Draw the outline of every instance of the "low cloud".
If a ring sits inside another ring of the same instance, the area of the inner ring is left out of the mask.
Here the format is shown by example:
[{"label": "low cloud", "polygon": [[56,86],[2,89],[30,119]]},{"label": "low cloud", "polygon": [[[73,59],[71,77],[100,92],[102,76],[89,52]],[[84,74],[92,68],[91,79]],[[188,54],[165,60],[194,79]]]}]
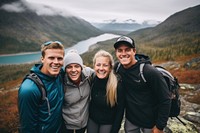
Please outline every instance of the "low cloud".
[{"label": "low cloud", "polygon": [[22,3],[20,2],[14,2],[10,4],[6,4],[2,5],[1,9],[2,9],[9,12],[24,12],[26,10]]},{"label": "low cloud", "polygon": [[9,4],[5,4],[0,7],[0,9],[2,9],[9,12],[15,12],[19,13],[20,12],[24,12],[28,10],[30,10],[34,12],[38,15],[45,15],[49,16],[60,15],[66,17],[71,16],[73,15],[69,12],[65,10],[60,9],[53,7],[52,7],[45,5],[39,4],[28,2],[24,0],[20,0],[22,1],[14,2]]}]

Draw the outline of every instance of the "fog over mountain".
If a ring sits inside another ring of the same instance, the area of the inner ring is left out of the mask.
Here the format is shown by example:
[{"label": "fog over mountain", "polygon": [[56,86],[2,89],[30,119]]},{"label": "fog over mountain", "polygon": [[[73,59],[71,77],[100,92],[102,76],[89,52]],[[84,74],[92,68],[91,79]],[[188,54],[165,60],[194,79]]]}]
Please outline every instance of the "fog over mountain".
[{"label": "fog over mountain", "polygon": [[41,4],[34,3],[28,2],[25,0],[3,0],[0,5],[1,5],[0,9],[2,9],[8,12],[13,12],[20,13],[28,11],[34,12],[38,15],[45,15],[49,16],[60,15],[66,17],[75,16],[71,14],[73,13],[69,13],[71,12],[65,9],[62,9],[49,6]]},{"label": "fog over mountain", "polygon": [[0,54],[4,54],[24,52],[31,52],[40,50],[40,45],[46,41],[53,40],[58,40],[62,42],[67,47],[71,46],[80,41],[95,36],[102,34],[103,32],[93,26],[88,22],[78,17],[74,16],[67,12],[47,6],[36,4],[30,4],[25,1],[15,0],[4,0],[0,2],[0,39],[1,37],[0,44]]},{"label": "fog over mountain", "polygon": [[122,20],[116,19],[112,19],[108,20],[104,20],[103,22],[99,23],[93,23],[91,24],[103,31],[107,32],[111,32],[119,34],[125,34],[135,31],[139,29],[141,29],[149,27],[153,27],[159,24],[160,23],[161,23],[160,21],[152,20],[146,20],[140,23],[133,19]]}]

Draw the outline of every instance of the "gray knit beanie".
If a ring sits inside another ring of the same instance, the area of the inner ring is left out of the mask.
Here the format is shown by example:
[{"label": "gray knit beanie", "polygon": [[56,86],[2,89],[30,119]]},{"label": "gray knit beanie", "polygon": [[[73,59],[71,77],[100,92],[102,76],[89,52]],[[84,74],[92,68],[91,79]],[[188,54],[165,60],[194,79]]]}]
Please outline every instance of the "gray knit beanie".
[{"label": "gray knit beanie", "polygon": [[64,61],[64,70],[66,67],[67,66],[70,64],[74,63],[79,64],[83,69],[83,61],[79,54],[78,55],[78,51],[74,49],[70,49],[72,50],[69,50],[65,56]]}]

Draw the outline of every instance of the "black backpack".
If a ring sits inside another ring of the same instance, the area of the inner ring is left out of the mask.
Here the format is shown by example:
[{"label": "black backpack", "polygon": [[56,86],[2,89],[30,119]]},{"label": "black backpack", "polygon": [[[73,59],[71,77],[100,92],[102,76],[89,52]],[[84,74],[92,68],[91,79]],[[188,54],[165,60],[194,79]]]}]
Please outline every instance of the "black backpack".
[{"label": "black backpack", "polygon": [[[177,78],[175,77],[168,71],[164,68],[160,66],[154,66],[160,73],[161,71],[161,73],[166,81],[167,84],[170,92],[171,98],[171,106],[170,110],[169,117],[176,117],[183,125],[187,125],[185,123],[178,118],[178,116],[180,113],[181,103],[180,99],[179,90],[180,86]],[[145,55],[136,54],[136,59],[139,60],[149,60],[149,57]],[[144,79],[143,70],[145,63],[141,63],[140,66],[140,73],[141,77],[145,83],[146,82],[147,82],[145,78]],[[120,65],[121,67],[121,62],[120,64],[119,62],[114,65],[116,66],[115,71],[117,73],[119,69]]]},{"label": "black backpack", "polygon": [[[171,107],[169,115],[169,117],[177,117],[180,113],[181,102],[180,100],[179,91],[180,85],[179,87],[178,79],[176,77],[172,76],[172,74],[164,68],[160,66],[154,66],[163,76],[168,86],[170,92],[170,96],[172,101],[171,102]],[[144,82],[147,82],[145,78],[144,79],[143,70],[145,63],[141,63],[140,66],[140,74]]]}]

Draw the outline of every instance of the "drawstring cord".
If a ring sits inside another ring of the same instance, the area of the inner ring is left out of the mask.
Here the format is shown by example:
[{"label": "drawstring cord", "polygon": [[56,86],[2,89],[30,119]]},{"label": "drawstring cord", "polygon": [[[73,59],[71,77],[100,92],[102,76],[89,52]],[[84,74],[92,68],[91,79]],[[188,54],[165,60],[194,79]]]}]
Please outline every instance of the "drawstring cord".
[{"label": "drawstring cord", "polygon": [[45,97],[46,102],[47,100],[48,111],[49,117],[51,115],[50,108],[50,106],[49,101],[47,97]]}]

